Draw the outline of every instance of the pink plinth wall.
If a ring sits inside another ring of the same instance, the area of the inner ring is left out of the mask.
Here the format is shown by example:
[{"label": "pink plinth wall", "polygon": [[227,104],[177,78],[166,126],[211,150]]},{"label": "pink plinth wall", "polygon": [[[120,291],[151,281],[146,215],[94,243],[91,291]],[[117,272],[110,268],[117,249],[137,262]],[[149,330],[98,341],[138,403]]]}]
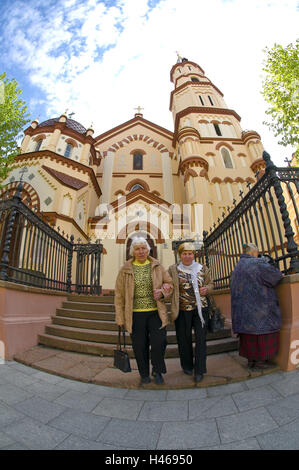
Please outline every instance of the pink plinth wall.
[{"label": "pink plinth wall", "polygon": [[[282,326],[280,332],[280,349],[276,359],[277,364],[281,367],[282,370],[289,371],[294,370],[299,364],[299,274],[295,274],[293,275],[285,276],[276,289],[277,294],[282,315]],[[225,317],[227,326],[231,326],[231,316],[230,293],[230,289],[224,289],[220,291],[214,291],[213,296],[217,306]],[[297,341],[297,346],[295,345],[295,341]],[[296,348],[298,352],[296,356]]]},{"label": "pink plinth wall", "polygon": [[51,323],[51,316],[55,314],[57,308],[61,307],[62,302],[67,299],[66,295],[60,292],[50,292],[44,289],[30,287],[4,281],[0,281],[0,344],[2,351],[4,342],[5,360],[12,360],[14,355],[25,350],[37,345],[38,334],[44,333],[45,326]]}]

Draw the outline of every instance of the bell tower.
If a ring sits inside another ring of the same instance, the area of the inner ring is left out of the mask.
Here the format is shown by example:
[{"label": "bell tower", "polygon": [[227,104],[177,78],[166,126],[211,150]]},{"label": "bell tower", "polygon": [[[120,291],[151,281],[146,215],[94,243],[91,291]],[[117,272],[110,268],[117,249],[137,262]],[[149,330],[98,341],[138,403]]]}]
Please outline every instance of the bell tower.
[{"label": "bell tower", "polygon": [[174,86],[170,99],[170,109],[172,113],[174,122],[174,131],[173,146],[176,150],[179,162],[179,173],[185,188],[185,197],[187,204],[203,204],[203,224],[206,231],[226,211],[228,206],[232,206],[234,199],[239,200],[239,193],[244,189],[247,181],[255,182],[255,166],[262,156],[263,147],[260,140],[260,136],[254,131],[243,131],[240,124],[241,118],[236,112],[228,107],[220,90],[205,74],[204,70],[196,63],[178,55],[177,63],[170,70],[170,79]]}]

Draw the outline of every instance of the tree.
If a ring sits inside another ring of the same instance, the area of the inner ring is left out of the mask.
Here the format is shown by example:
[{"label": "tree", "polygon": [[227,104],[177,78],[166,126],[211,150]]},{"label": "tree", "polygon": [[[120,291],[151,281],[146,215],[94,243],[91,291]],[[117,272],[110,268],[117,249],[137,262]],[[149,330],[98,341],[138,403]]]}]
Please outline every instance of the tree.
[{"label": "tree", "polygon": [[267,54],[263,69],[266,74],[263,84],[263,89],[262,93],[267,103],[271,104],[266,114],[272,117],[272,122],[265,122],[265,124],[274,131],[274,135],[280,137],[279,143],[285,146],[289,144],[295,146],[295,151],[298,162],[299,156],[299,116],[298,114],[299,104],[299,41],[298,38],[294,44],[289,44],[286,48],[276,43],[271,50],[267,46],[264,50]]},{"label": "tree", "polygon": [[19,98],[19,95],[23,92],[18,88],[18,84],[15,79],[9,80],[5,72],[0,75],[0,182],[4,180],[7,176],[12,167],[15,156],[19,154],[18,145],[17,141],[21,131],[25,125],[29,122],[26,103]]}]

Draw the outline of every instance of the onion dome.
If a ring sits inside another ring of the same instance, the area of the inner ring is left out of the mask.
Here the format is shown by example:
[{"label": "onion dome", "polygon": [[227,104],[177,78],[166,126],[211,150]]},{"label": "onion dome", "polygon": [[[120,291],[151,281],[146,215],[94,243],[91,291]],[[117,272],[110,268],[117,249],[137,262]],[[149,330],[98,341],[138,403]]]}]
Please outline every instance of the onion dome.
[{"label": "onion dome", "polygon": [[[66,127],[67,127],[81,134],[85,134],[87,130],[85,130],[87,129],[78,122],[72,119],[68,118],[66,120]],[[53,126],[54,126],[57,121],[58,123],[60,118],[53,118],[48,120],[47,120],[39,124],[38,127]]]}]

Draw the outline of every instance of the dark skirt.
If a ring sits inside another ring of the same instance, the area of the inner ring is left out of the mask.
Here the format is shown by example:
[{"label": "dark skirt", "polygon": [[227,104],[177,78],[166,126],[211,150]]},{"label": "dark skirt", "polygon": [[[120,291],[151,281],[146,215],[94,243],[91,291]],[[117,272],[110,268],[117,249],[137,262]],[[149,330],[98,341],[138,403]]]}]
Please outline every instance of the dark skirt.
[{"label": "dark skirt", "polygon": [[239,344],[239,355],[246,358],[250,361],[261,361],[270,360],[275,357],[279,350],[279,331],[274,333],[257,335],[251,334],[239,334],[240,341]]}]

